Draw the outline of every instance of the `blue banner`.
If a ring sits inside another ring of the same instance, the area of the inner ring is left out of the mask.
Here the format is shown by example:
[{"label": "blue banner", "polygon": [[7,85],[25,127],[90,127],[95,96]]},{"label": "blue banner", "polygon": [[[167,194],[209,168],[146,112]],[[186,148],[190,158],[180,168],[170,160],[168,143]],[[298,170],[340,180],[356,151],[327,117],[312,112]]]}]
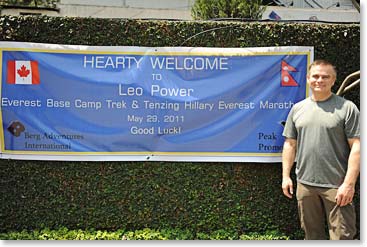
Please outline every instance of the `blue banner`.
[{"label": "blue banner", "polygon": [[282,136],[283,124],[291,107],[308,95],[306,79],[307,68],[313,57],[313,47],[221,48],[151,47],[104,47],[5,42],[0,42],[1,56],[1,157],[22,159],[95,160],[166,160],[205,161],[279,161],[284,140]]}]

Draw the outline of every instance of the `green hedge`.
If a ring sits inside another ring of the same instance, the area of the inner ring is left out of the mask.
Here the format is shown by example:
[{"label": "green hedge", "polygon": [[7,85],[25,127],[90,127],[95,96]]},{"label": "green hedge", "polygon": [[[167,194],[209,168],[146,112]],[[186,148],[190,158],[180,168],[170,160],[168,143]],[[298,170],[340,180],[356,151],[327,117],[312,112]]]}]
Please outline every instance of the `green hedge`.
[{"label": "green hedge", "polygon": [[[281,164],[231,163],[139,162],[63,162],[0,160],[0,232],[15,230],[31,230],[43,228],[58,229],[65,227],[72,229],[127,230],[156,229],[180,229],[209,234],[218,231],[234,232],[239,236],[243,234],[276,231],[296,239],[302,238],[299,226],[295,199],[289,200],[281,194]],[[360,25],[348,25],[275,23],[146,21],[138,20],[43,17],[22,17],[2,16],[0,20],[0,40],[68,44],[97,45],[154,46],[236,47],[273,46],[315,46],[315,58],[325,58],[335,63],[339,71],[339,79],[335,91],[346,75],[359,69]],[[346,96],[359,106],[359,88]],[[359,188],[355,199],[359,216]]]},{"label": "green hedge", "polygon": [[289,237],[280,234],[276,231],[269,231],[264,234],[252,233],[247,235],[245,234],[239,235],[235,232],[229,232],[221,230],[210,233],[193,233],[187,230],[175,229],[154,230],[147,228],[141,230],[127,231],[120,229],[116,231],[98,230],[91,229],[89,230],[70,230],[64,227],[56,230],[47,229],[28,231],[24,230],[17,232],[12,231],[8,233],[0,233],[0,239],[9,240],[289,240]]},{"label": "green hedge", "polygon": [[294,231],[297,225],[296,202],[285,199],[280,190],[281,170],[280,164],[185,163],[151,162],[55,162],[12,161],[1,160],[1,188],[2,200],[0,213],[2,230],[37,229],[41,227],[48,227],[55,229],[65,226],[74,229],[142,229],[147,228],[158,229],[163,228],[188,229],[194,232],[209,232],[221,229],[240,233],[263,232],[270,230]]}]

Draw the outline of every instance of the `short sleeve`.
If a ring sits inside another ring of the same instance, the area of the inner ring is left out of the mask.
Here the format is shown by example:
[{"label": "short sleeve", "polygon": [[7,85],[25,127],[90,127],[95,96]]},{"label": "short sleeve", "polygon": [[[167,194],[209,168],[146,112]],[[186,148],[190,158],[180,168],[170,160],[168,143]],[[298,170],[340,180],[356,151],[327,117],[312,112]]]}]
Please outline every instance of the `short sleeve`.
[{"label": "short sleeve", "polygon": [[347,114],[345,120],[345,133],[348,139],[353,138],[359,138],[360,136],[360,113],[357,107],[354,103],[350,102],[349,103]]},{"label": "short sleeve", "polygon": [[297,139],[297,130],[295,126],[293,115],[294,115],[294,106],[289,113],[287,118],[283,132],[282,136],[283,135],[286,138]]}]

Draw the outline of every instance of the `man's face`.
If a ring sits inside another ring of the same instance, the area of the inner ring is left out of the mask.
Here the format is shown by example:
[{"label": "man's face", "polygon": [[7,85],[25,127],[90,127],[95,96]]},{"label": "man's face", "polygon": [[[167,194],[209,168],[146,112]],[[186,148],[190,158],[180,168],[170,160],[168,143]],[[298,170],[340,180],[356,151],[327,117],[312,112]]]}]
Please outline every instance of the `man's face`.
[{"label": "man's face", "polygon": [[313,93],[316,93],[327,94],[331,93],[331,89],[335,82],[336,78],[334,69],[329,65],[325,65],[322,64],[318,65],[312,66],[307,77],[307,81]]}]

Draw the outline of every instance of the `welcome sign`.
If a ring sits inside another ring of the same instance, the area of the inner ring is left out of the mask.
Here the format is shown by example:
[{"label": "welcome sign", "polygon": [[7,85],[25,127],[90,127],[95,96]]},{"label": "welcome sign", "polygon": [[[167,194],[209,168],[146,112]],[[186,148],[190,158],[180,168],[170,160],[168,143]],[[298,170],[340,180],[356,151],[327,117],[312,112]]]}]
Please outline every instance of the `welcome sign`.
[{"label": "welcome sign", "polygon": [[284,140],[282,136],[283,124],[291,107],[309,94],[306,81],[307,67],[313,59],[313,47],[223,48],[167,47],[125,47],[81,46],[12,42],[0,42],[1,84],[1,158],[61,160],[151,160],[268,162],[279,161]]}]

